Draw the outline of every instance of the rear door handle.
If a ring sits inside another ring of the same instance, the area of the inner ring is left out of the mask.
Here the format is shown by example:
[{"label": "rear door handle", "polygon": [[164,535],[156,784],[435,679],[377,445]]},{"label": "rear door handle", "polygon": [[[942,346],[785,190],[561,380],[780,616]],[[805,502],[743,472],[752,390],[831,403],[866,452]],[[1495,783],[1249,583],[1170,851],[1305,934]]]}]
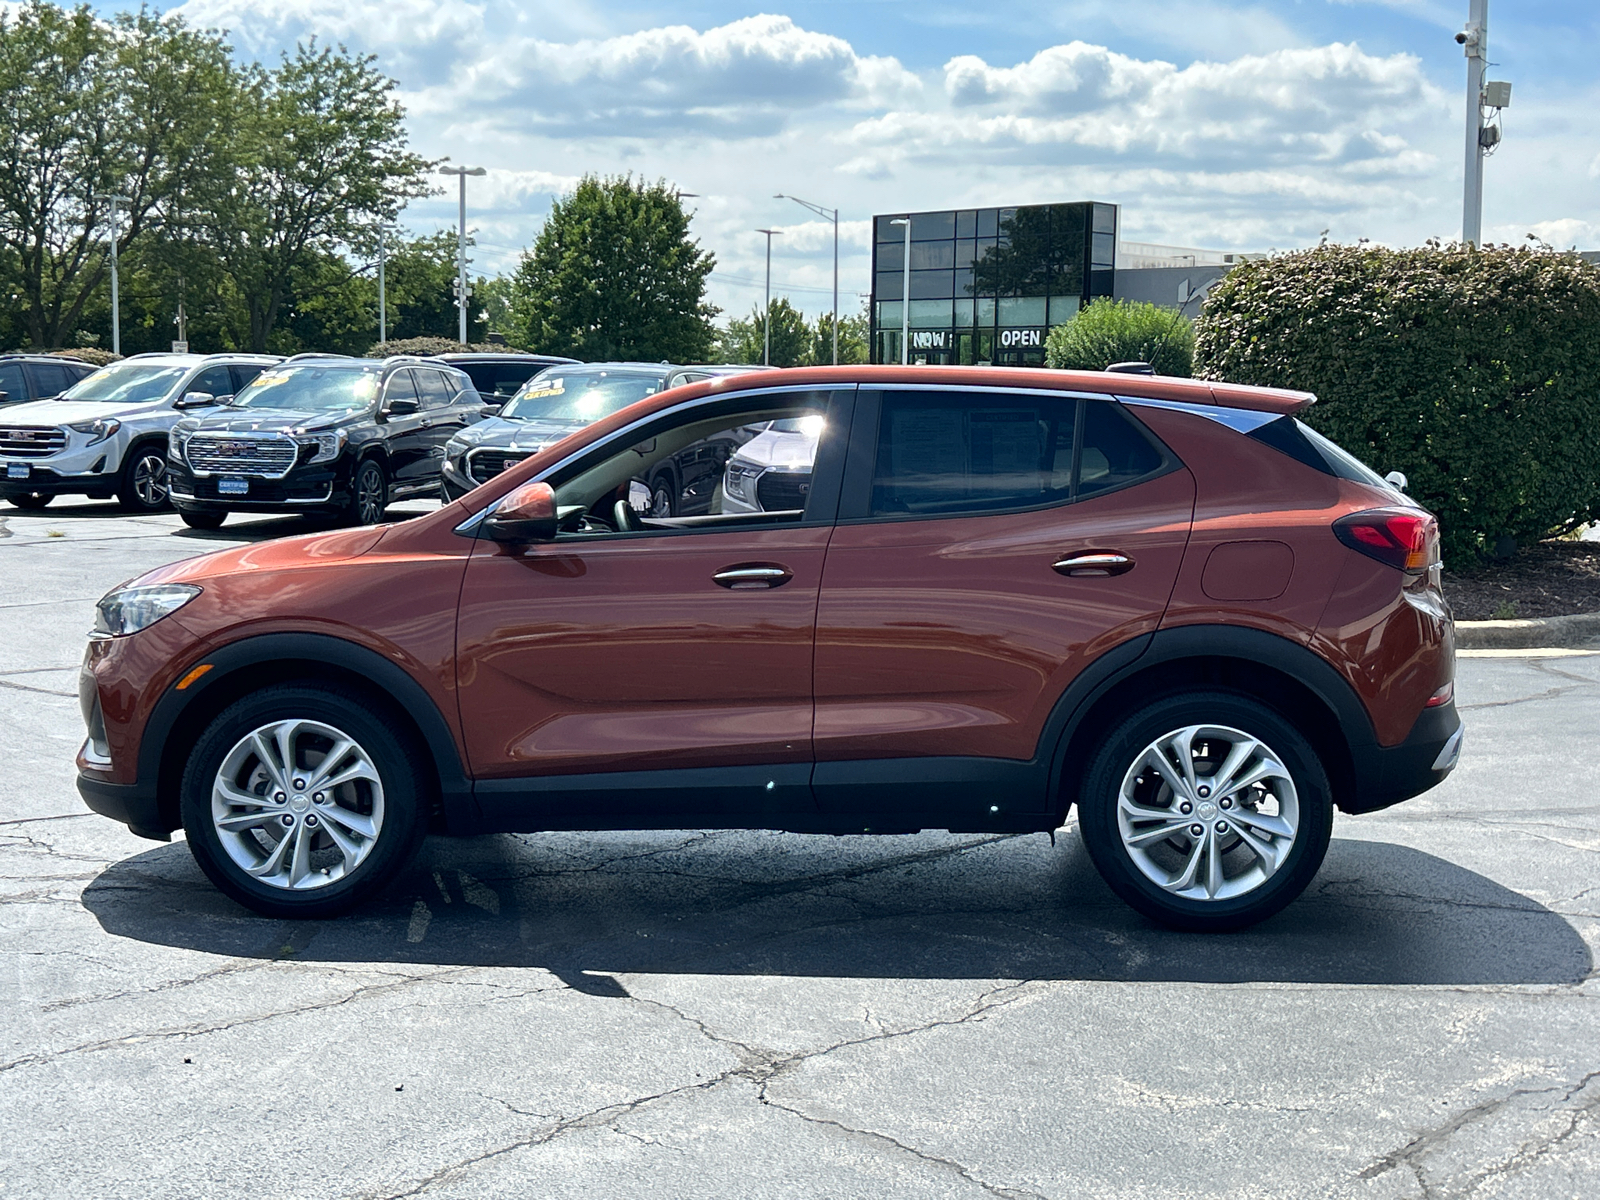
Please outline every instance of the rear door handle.
[{"label": "rear door handle", "polygon": [[1107,551],[1086,551],[1067,556],[1052,564],[1052,569],[1061,574],[1071,577],[1099,577],[1123,574],[1135,566],[1133,558],[1119,552]]},{"label": "rear door handle", "polygon": [[782,586],[793,577],[790,570],[780,565],[772,564],[742,564],[726,568],[712,575],[713,581],[722,586],[733,590],[768,589]]}]

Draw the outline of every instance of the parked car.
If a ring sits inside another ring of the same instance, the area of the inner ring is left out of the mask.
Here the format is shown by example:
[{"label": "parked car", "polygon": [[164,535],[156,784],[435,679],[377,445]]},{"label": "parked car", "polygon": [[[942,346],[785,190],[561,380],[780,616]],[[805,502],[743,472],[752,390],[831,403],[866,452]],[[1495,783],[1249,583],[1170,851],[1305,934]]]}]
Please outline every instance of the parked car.
[{"label": "parked car", "polygon": [[[1055,831],[1074,809],[1091,858],[1115,892],[1148,917],[1185,929],[1233,929],[1277,912],[1304,890],[1326,854],[1334,811],[1368,813],[1432,788],[1456,766],[1463,732],[1453,702],[1453,622],[1442,594],[1435,518],[1296,418],[1314,399],[1305,393],[1144,376],[983,368],[810,368],[665,391],[592,424],[439,511],[401,524],[288,539],[166,564],[101,599],[79,689],[89,734],[78,756],[79,789],[92,808],[156,839],[181,826],[197,862],[223,892],[278,918],[331,916],[376,893],[409,861],[426,832],[749,827],[819,833]],[[629,503],[630,484],[684,447],[729,431],[792,421],[820,425],[809,489],[800,509],[644,517]]]},{"label": "parked car", "polygon": [[37,400],[53,399],[83,378],[95,372],[97,368],[84,362],[55,355],[11,353],[0,355],[0,406],[15,405]]},{"label": "parked car", "polygon": [[[771,368],[750,365],[706,364],[687,366],[659,363],[618,362],[555,367],[537,374],[495,416],[460,433],[446,448],[443,484],[445,497],[456,499],[532,454],[641,399],[685,384]],[[639,507],[655,516],[684,515],[708,511],[729,453],[743,441],[715,447],[686,447],[677,457],[657,464],[638,490]],[[744,441],[758,431],[744,433]]]},{"label": "parked car", "polygon": [[814,459],[824,422],[815,416],[773,421],[731,455],[725,468],[721,512],[778,512],[803,509],[810,489]]},{"label": "parked car", "polygon": [[200,416],[189,417],[173,426],[167,451],[174,504],[185,523],[199,529],[219,529],[230,512],[327,513],[359,526],[378,522],[392,500],[438,494],[445,443],[466,425],[480,419],[484,403],[464,371],[408,355],[379,360],[307,353],[262,373],[226,405]]},{"label": "parked car", "polygon": [[77,381],[57,398],[0,409],[0,494],[18,508],[42,509],[60,494],[82,494],[94,499],[117,498],[124,509],[138,513],[164,510],[169,500],[166,454],[167,434],[186,409],[228,399],[266,367],[281,361],[279,356],[240,354],[139,354],[104,367]]},{"label": "parked car", "polygon": [[574,364],[580,360],[567,357],[541,354],[477,352],[451,352],[432,356],[430,360],[441,361],[466,373],[479,393],[489,405],[505,403],[532,377],[550,366]]}]

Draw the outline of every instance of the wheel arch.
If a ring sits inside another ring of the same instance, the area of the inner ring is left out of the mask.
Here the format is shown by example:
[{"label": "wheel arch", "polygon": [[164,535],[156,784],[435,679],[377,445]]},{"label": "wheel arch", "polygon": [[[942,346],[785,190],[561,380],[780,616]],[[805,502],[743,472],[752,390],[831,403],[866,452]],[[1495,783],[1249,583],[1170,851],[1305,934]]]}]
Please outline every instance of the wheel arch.
[{"label": "wheel arch", "polygon": [[369,648],[326,634],[281,633],[251,636],[196,658],[191,668],[209,663],[210,669],[186,692],[169,689],[152,711],[141,738],[138,777],[153,781],[162,822],[171,830],[179,827],[180,778],[191,751],[212,719],[232,702],[264,687],[291,682],[339,682],[362,691],[401,728],[412,734],[432,769],[440,823],[449,830],[469,829],[477,822],[472,793],[451,728],[428,692],[403,668]]},{"label": "wheel arch", "polygon": [[1050,776],[1056,793],[1056,814],[1062,821],[1075,801],[1094,748],[1117,721],[1153,699],[1202,687],[1235,691],[1270,704],[1295,724],[1315,748],[1329,777],[1337,807],[1351,812],[1367,781],[1364,768],[1378,744],[1371,720],[1355,691],[1331,666],[1307,648],[1276,635],[1242,627],[1207,625],[1163,630],[1118,646],[1084,671],[1058,702],[1047,730],[1056,730]]}]

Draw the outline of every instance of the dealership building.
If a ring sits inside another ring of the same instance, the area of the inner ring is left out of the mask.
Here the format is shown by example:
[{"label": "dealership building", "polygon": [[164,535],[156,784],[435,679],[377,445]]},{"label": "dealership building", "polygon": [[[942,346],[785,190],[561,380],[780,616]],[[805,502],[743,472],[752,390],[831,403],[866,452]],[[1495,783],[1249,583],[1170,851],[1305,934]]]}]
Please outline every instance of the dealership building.
[{"label": "dealership building", "polygon": [[[873,272],[870,309],[872,363],[900,362],[903,322],[909,317],[909,360],[918,363],[956,364],[1043,365],[1045,336],[1096,297],[1115,297],[1189,308],[1222,275],[1245,256],[1139,243],[1118,245],[1119,206],[1098,201],[883,215],[874,218]],[[909,298],[906,294],[906,222],[910,230]]]}]

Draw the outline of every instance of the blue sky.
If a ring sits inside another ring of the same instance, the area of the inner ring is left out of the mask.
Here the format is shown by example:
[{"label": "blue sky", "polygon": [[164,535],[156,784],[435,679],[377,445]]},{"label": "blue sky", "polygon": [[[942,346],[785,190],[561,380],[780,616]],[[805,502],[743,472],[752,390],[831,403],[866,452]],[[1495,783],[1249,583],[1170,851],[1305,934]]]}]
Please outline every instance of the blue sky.
[{"label": "blue sky", "polygon": [[[874,212],[1092,198],[1121,204],[1125,238],[1233,250],[1284,249],[1330,238],[1406,244],[1459,234],[1465,62],[1452,36],[1465,20],[1468,0],[1017,0],[794,0],[595,3],[591,0],[483,0],[445,5],[421,0],[190,0],[176,9],[194,24],[226,28],[241,54],[267,58],[311,33],[373,53],[400,84],[417,150],[490,169],[469,195],[480,270],[512,266],[557,196],[584,172],[645,174],[697,193],[695,232],[718,257],[712,300],[735,313],[759,301],[763,241],[754,228],[775,225],[774,286],[813,312],[824,307],[831,266],[828,229],[772,193],[790,192],[843,210],[842,302],[867,289],[867,220]],[[1597,0],[1491,0],[1491,76],[1514,82],[1503,145],[1486,166],[1485,236],[1515,242],[1532,232],[1559,246],[1600,247],[1600,86],[1592,55],[1600,40]],[[414,203],[404,220],[423,232],[454,222],[453,196]]]}]

